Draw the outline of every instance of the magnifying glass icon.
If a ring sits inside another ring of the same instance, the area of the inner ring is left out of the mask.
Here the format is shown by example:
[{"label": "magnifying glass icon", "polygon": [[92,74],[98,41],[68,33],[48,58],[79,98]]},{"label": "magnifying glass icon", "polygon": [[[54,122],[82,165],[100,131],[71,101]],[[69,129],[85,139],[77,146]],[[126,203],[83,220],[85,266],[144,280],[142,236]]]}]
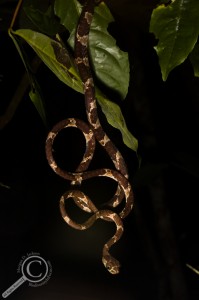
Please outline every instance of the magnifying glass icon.
[{"label": "magnifying glass icon", "polygon": [[[35,283],[42,282],[46,277],[48,273],[48,264],[42,257],[34,255],[36,256],[31,256],[26,258],[23,262],[21,268],[22,276],[5,291],[2,295],[3,298],[6,298],[13,292],[21,285],[26,281],[33,283]],[[36,273],[35,271],[35,267],[37,271]],[[33,271],[34,268],[34,273]]]}]

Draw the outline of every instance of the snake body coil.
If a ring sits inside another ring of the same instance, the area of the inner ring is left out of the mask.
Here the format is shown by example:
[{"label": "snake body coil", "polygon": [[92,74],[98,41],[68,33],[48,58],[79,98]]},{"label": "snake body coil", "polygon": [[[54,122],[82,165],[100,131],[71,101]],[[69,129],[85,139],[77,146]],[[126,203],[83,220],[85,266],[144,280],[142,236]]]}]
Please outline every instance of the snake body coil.
[{"label": "snake body coil", "polygon": [[[46,154],[48,162],[51,167],[57,174],[65,179],[70,180],[72,185],[80,185],[82,181],[91,178],[101,176],[110,178],[117,182],[118,186],[116,193],[109,203],[110,207],[115,207],[119,205],[125,196],[125,205],[122,211],[118,214],[108,209],[98,210],[90,199],[84,193],[77,190],[72,190],[65,193],[60,200],[60,209],[63,219],[72,227],[79,230],[84,230],[92,226],[97,219],[114,222],[116,225],[116,231],[114,235],[103,247],[102,262],[111,274],[118,274],[120,265],[118,261],[110,255],[109,251],[111,246],[117,242],[121,238],[123,231],[123,224],[122,219],[128,215],[132,209],[133,205],[133,194],[131,186],[128,180],[128,174],[126,165],[121,154],[103,130],[98,117],[95,95],[95,90],[89,61],[88,44],[89,32],[95,5],[101,1],[88,0],[83,7],[76,32],[75,49],[75,61],[81,78],[83,83],[85,99],[86,112],[89,125],[78,119],[70,118],[62,121],[55,125],[48,135],[46,142]],[[63,129],[69,127],[74,127],[80,129],[84,135],[86,143],[86,150],[82,160],[75,172],[68,172],[60,168],[55,161],[53,154],[53,142],[59,132]],[[89,165],[92,160],[95,148],[95,138],[107,152],[115,166],[116,170],[106,169],[102,169],[87,171]],[[85,223],[79,224],[73,221],[68,215],[65,208],[65,201],[71,197],[80,209],[93,214]]]}]

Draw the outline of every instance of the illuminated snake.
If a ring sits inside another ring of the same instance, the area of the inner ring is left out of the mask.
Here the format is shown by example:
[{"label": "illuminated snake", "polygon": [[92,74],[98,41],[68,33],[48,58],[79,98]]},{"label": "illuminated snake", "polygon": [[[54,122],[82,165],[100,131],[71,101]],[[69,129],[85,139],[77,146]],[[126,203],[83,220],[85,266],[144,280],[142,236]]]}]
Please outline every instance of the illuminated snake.
[{"label": "illuminated snake", "polygon": [[[116,230],[115,235],[103,246],[102,261],[104,265],[110,273],[115,274],[119,273],[120,263],[110,255],[109,251],[111,246],[121,238],[123,231],[123,226],[122,219],[129,214],[133,207],[133,194],[131,186],[128,180],[128,174],[126,165],[121,154],[103,130],[98,117],[93,78],[90,69],[88,49],[88,38],[95,5],[102,1],[87,0],[83,7],[76,32],[75,49],[75,61],[81,78],[83,83],[85,99],[86,112],[89,125],[78,119],[70,118],[62,121],[55,125],[48,135],[46,142],[46,154],[48,162],[54,172],[63,178],[71,181],[71,185],[80,185],[83,180],[101,176],[110,178],[118,183],[118,187],[116,193],[109,203],[110,208],[118,206],[125,196],[125,205],[122,211],[118,214],[107,209],[98,210],[90,199],[83,193],[77,190],[73,190],[69,191],[62,196],[60,200],[60,209],[62,216],[67,223],[72,227],[79,230],[84,230],[92,226],[95,221],[99,218],[108,221],[113,221],[116,225]],[[82,160],[75,172],[68,172],[60,168],[55,161],[53,154],[53,142],[59,132],[63,129],[68,127],[72,127],[80,129],[84,135],[86,143],[86,149]],[[93,157],[95,146],[95,138],[107,152],[115,166],[116,170],[108,169],[102,169],[87,171],[89,165]],[[65,201],[71,197],[78,207],[85,211],[93,214],[85,223],[79,224],[71,220],[66,211],[65,206]]]}]

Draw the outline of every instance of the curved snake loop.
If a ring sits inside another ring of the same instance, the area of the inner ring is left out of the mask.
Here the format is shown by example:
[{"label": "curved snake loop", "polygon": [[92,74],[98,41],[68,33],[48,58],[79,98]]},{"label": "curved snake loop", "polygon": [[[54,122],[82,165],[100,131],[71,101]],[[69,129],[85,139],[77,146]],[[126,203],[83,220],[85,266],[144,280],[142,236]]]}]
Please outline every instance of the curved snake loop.
[{"label": "curved snake loop", "polygon": [[[112,274],[119,274],[120,265],[119,261],[110,255],[109,251],[110,247],[120,239],[123,233],[123,224],[121,218],[115,213],[109,210],[98,210],[90,199],[84,193],[80,191],[76,191],[72,190],[67,192],[61,197],[60,202],[60,208],[61,214],[63,218],[67,224],[75,229],[80,230],[84,230],[90,228],[94,223],[98,219],[102,219],[108,221],[114,222],[116,226],[116,232],[113,237],[110,238],[105,244],[103,248],[102,261],[106,269]],[[65,201],[71,197],[81,209],[89,213],[94,213],[87,221],[82,224],[77,223],[72,220],[67,213],[65,207]]]},{"label": "curved snake loop", "polygon": [[[87,0],[83,8],[80,17],[77,29],[75,43],[75,61],[81,78],[83,83],[85,99],[86,112],[89,125],[78,119],[70,118],[62,121],[55,125],[48,135],[46,141],[46,156],[49,164],[56,174],[65,179],[70,180],[72,185],[80,185],[83,180],[101,176],[110,178],[117,182],[118,186],[116,193],[109,203],[110,206],[114,207],[118,206],[125,196],[125,205],[122,211],[118,214],[107,209],[98,210],[90,199],[83,193],[77,190],[68,191],[60,198],[60,209],[62,216],[68,225],[79,230],[83,230],[92,226],[97,219],[114,222],[116,225],[116,232],[112,238],[103,246],[102,260],[104,265],[111,274],[118,274],[120,265],[118,261],[110,255],[109,251],[111,246],[121,238],[123,231],[123,224],[121,219],[125,218],[129,214],[133,207],[133,192],[130,184],[128,180],[128,171],[124,160],[121,154],[103,130],[98,117],[94,85],[92,75],[90,69],[88,47],[88,38],[95,5],[102,1]],[[58,166],[53,156],[53,143],[58,133],[63,129],[68,127],[72,127],[80,129],[84,136],[86,143],[86,150],[80,163],[75,172],[67,172]],[[95,150],[95,138],[107,152],[115,166],[116,170],[106,169],[106,168],[95,170],[87,171]],[[78,207],[85,211],[94,214],[85,223],[79,224],[71,220],[66,211],[65,206],[65,202],[68,198],[72,198]]]},{"label": "curved snake loop", "polygon": [[[53,144],[56,137],[59,132],[63,129],[69,127],[75,127],[79,129],[84,133],[84,137],[88,139],[88,136],[92,136],[91,131],[85,123],[77,119],[70,118],[65,120],[64,120],[55,125],[49,133],[46,140],[46,154],[48,162],[50,166],[54,171],[58,175],[67,180],[71,181],[73,185],[81,185],[82,181],[95,177],[108,177],[112,179],[118,183],[124,194],[126,200],[126,204],[122,211],[119,214],[121,218],[125,218],[129,214],[132,209],[133,205],[133,194],[131,186],[129,182],[126,177],[122,174],[115,170],[108,169],[104,168],[95,170],[85,171],[84,170],[89,164],[92,158],[93,154],[87,151],[94,148],[94,141],[86,140],[86,151],[84,154],[82,161],[78,167],[76,172],[69,172],[64,170],[58,166],[54,158],[53,153]],[[86,129],[90,131],[82,131]]]}]

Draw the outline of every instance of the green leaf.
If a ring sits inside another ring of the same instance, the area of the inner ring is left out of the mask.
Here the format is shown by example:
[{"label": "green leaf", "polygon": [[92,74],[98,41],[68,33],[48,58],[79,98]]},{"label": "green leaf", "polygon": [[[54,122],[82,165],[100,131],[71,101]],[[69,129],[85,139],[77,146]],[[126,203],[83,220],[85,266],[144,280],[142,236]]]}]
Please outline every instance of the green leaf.
[{"label": "green leaf", "polygon": [[109,124],[114,127],[120,130],[120,131],[122,135],[123,141],[125,145],[137,153],[138,147],[138,142],[136,138],[131,134],[126,125],[126,123],[121,111],[120,107],[115,103],[106,98],[98,89],[96,89],[96,93],[97,99],[102,109],[102,110],[106,117]]},{"label": "green leaf", "polygon": [[62,25],[64,25],[67,30],[71,33],[77,26],[78,20],[81,10],[81,6],[79,2],[72,0],[55,0],[54,9],[55,13],[60,19]]},{"label": "green leaf", "polygon": [[194,71],[194,75],[197,77],[199,77],[199,44],[196,44],[194,48],[189,57],[193,67]]},{"label": "green leaf", "polygon": [[41,59],[56,76],[63,82],[77,91],[82,93],[82,83],[80,80],[74,65],[66,49],[62,46],[60,42],[56,41],[41,33],[26,29],[21,29],[14,31],[15,35],[22,37],[34,50]]},{"label": "green leaf", "polygon": [[103,4],[96,8],[96,13],[92,23],[89,42],[90,42],[90,47],[92,63],[97,77],[105,84],[113,90],[119,93],[122,99],[124,99],[128,93],[129,79],[129,64],[128,53],[121,51],[116,44],[116,40],[108,33],[107,28],[109,23],[113,21],[113,19],[107,7]]},{"label": "green leaf", "polygon": [[[72,60],[69,55],[65,47],[59,41],[55,41],[52,39],[40,33],[29,30],[18,30],[13,33],[23,38],[34,50],[38,55],[57,77],[63,82],[77,91],[83,93],[83,89],[82,82],[78,74]],[[126,145],[133,150],[137,152],[137,141],[135,137],[128,131],[124,118],[120,109],[118,105],[114,103],[109,100],[96,88],[96,96],[109,123],[116,128],[119,129],[122,134],[123,140]],[[34,101],[36,96],[37,95],[32,95]]]},{"label": "green leaf", "polygon": [[31,89],[30,93],[29,94],[30,98],[32,101],[41,117],[44,124],[47,125],[46,116],[43,98],[42,98],[38,83],[37,82],[36,78],[33,73],[29,62],[27,57],[24,52],[20,42],[19,41],[18,37],[16,36],[14,31],[11,29],[9,29],[8,32],[9,35],[13,41],[16,48],[21,58],[24,65],[29,78]]},{"label": "green leaf", "polygon": [[29,93],[29,96],[31,100],[36,108],[41,118],[46,126],[47,128],[46,114],[44,105],[43,100],[42,96],[41,98],[41,93],[39,87],[39,86],[35,89],[31,89]]},{"label": "green leaf", "polygon": [[23,8],[26,14],[31,21],[38,29],[41,32],[51,36],[55,36],[57,33],[59,29],[60,25],[58,20],[56,19],[54,15],[54,11],[52,6],[49,6],[48,10],[45,12],[40,11],[40,10],[35,8],[31,6],[26,6]]},{"label": "green leaf", "polygon": [[[129,81],[129,65],[128,54],[120,50],[116,44],[116,40],[108,33],[107,28],[110,22],[113,22],[114,20],[107,6],[103,2],[98,6],[96,7],[89,35],[89,45],[92,64],[95,73],[97,78],[112,90],[116,91],[120,96],[123,100],[126,96],[128,91]],[[74,43],[76,28],[81,9],[81,7],[77,0],[55,0],[55,11],[56,15],[60,17],[61,22],[71,34],[68,41],[71,47],[74,48]],[[69,10],[65,9],[65,7],[69,7]]]},{"label": "green leaf", "polygon": [[159,57],[159,61],[161,69],[162,75],[163,80],[166,80],[171,70],[172,70],[177,66],[184,62],[184,61],[192,50],[197,40],[199,32],[199,0],[172,0],[168,6],[163,4],[159,6],[153,11],[150,24],[150,32],[153,32],[158,40],[158,43],[155,49]]}]

